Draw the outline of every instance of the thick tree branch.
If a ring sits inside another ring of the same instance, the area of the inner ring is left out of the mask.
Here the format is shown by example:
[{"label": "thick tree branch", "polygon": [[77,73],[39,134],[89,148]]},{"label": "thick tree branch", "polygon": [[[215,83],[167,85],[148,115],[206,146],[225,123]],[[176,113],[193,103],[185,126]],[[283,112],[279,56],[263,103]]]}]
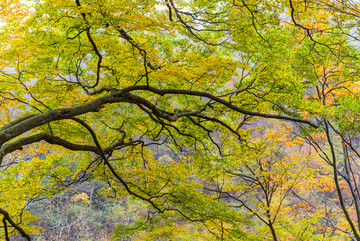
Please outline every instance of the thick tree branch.
[{"label": "thick tree branch", "polygon": [[13,221],[8,212],[1,208],[0,209],[0,214],[2,214],[5,220],[14,228],[18,231],[19,231],[21,235],[25,238],[27,239],[25,240],[31,241],[31,237],[17,224]]},{"label": "thick tree branch", "polygon": [[5,239],[6,241],[10,241],[9,234],[8,233],[8,229],[6,219],[7,218],[3,217],[3,223],[4,227]]},{"label": "thick tree branch", "polygon": [[23,146],[42,141],[45,141],[50,144],[53,144],[62,146],[70,150],[77,151],[88,151],[93,152],[99,154],[98,150],[95,146],[75,144],[67,141],[61,138],[44,133],[40,133],[40,134],[33,135],[28,137],[25,137],[8,144],[4,145],[0,150],[0,161],[7,154],[11,153],[17,150],[21,150]]},{"label": "thick tree branch", "polygon": [[141,85],[137,86],[131,86],[114,92],[108,95],[99,97],[94,100],[84,104],[69,108],[55,109],[48,112],[21,118],[21,119],[12,122],[0,129],[0,145],[2,145],[8,141],[34,128],[53,121],[65,119],[69,119],[73,117],[85,114],[91,112],[97,112],[101,110],[105,104],[118,103],[122,102],[127,103],[133,103],[143,105],[150,109],[154,115],[172,122],[183,116],[194,116],[200,113],[199,111],[191,112],[186,111],[171,113],[160,110],[153,104],[149,101],[143,98],[130,93],[128,92],[139,90],[149,91],[161,96],[166,95],[188,95],[207,98],[226,107],[239,113],[247,115],[273,119],[283,120],[306,124],[316,128],[318,127],[318,125],[309,120],[275,114],[268,114],[260,112],[250,111],[240,108],[232,103],[209,93],[197,91],[174,89],[159,89],[147,86],[148,85]]},{"label": "thick tree branch", "polygon": [[[170,95],[168,94],[177,95],[189,95],[209,98],[215,102],[219,103],[239,113],[251,116],[256,116],[266,118],[284,120],[300,123],[304,123],[316,128],[320,126],[319,125],[309,120],[286,116],[274,114],[268,114],[259,112],[249,111],[236,106],[232,104],[232,102],[227,101],[211,94],[206,92],[194,91],[189,90],[173,89],[165,89],[163,90],[145,86],[133,86],[133,90],[141,90],[141,89],[150,91],[157,94],[162,95]],[[185,115],[187,114],[182,114]]]}]

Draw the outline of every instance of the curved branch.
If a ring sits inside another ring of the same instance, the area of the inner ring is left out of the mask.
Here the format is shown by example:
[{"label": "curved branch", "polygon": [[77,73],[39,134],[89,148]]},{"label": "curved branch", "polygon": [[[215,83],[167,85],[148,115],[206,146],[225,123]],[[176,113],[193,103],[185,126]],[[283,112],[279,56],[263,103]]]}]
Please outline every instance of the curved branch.
[{"label": "curved branch", "polygon": [[6,219],[7,218],[3,217],[3,222],[5,235],[5,239],[6,241],[10,241],[9,234],[8,233],[8,229]]},{"label": "curved branch", "polygon": [[88,151],[93,152],[99,154],[98,150],[95,146],[75,144],[67,141],[59,137],[54,136],[44,133],[39,133],[41,134],[36,134],[32,136],[22,138],[11,143],[5,145],[1,147],[0,152],[0,164],[3,157],[8,154],[17,150],[22,150],[22,147],[36,142],[45,141],[50,144],[53,144],[62,146],[70,150],[77,151]]},{"label": "curved branch", "polygon": [[[128,87],[129,91],[138,90],[147,90],[162,96],[171,94],[176,95],[176,94],[181,95],[189,95],[208,98],[229,108],[233,110],[242,114],[266,118],[284,120],[300,123],[303,123],[311,126],[315,128],[319,128],[319,125],[309,120],[275,114],[268,114],[259,112],[249,111],[232,104],[233,102],[227,101],[209,93],[205,92],[187,90],[175,89],[165,89],[163,90],[152,87],[144,86],[134,86],[132,87]],[[185,116],[188,114],[184,113],[180,116]]]},{"label": "curved branch", "polygon": [[333,173],[334,177],[333,177],[335,184],[341,208],[345,216],[347,221],[350,226],[353,233],[356,239],[356,240],[360,240],[360,236],[345,206],[345,203],[342,191],[339,182],[337,166],[337,162],[336,158],[335,149],[333,142],[330,135],[330,130],[329,126],[328,121],[324,120],[325,126],[325,130],[327,138],[327,141],[330,147],[332,157],[333,161]]},{"label": "curved branch", "polygon": [[124,88],[113,92],[108,95],[99,97],[94,100],[84,104],[69,108],[55,109],[48,112],[38,114],[24,117],[12,122],[0,129],[0,146],[12,139],[34,128],[53,121],[65,119],[69,119],[73,117],[85,114],[91,112],[98,112],[103,108],[105,104],[118,103],[122,102],[140,104],[145,106],[151,110],[157,117],[165,119],[171,122],[175,121],[181,117],[186,116],[191,116],[199,114],[199,110],[191,112],[186,111],[171,113],[160,110],[153,104],[149,101],[143,98],[130,93],[129,92],[140,90],[149,91],[161,96],[168,95],[188,95],[207,98],[239,113],[250,116],[255,116],[259,117],[289,121],[306,124],[316,128],[320,126],[310,120],[275,114],[270,114],[246,110],[239,107],[230,102],[209,93],[197,91],[174,89],[159,89],[145,85],[139,85]]},{"label": "curved branch", "polygon": [[[76,151],[81,151],[92,152],[96,154],[100,155],[99,149],[95,146],[88,145],[82,144],[76,144],[63,139],[59,137],[44,133],[40,133],[31,136],[22,138],[15,141],[11,143],[5,145],[0,148],[0,166],[2,160],[4,156],[17,150],[22,150],[23,146],[29,145],[38,142],[42,141],[46,141],[47,143],[61,146],[69,150]],[[137,145],[139,142],[133,141],[126,143],[124,141],[124,135],[121,139],[115,142],[103,150],[106,154],[111,152],[117,148],[122,147],[133,145]]]},{"label": "curved branch", "polygon": [[80,124],[88,130],[92,137],[94,142],[100,153],[100,155],[111,172],[116,178],[124,187],[129,194],[149,203],[157,210],[161,213],[165,212],[159,208],[150,198],[146,198],[138,194],[133,192],[123,178],[119,176],[119,175],[112,166],[108,160],[105,154],[98,141],[97,137],[95,133],[90,126],[80,119],[73,117],[75,118],[70,118]]},{"label": "curved branch", "polygon": [[2,214],[5,220],[11,224],[11,226],[15,228],[16,230],[20,232],[21,235],[29,241],[31,241],[31,237],[17,224],[12,220],[8,212],[1,208],[0,209],[0,214]]},{"label": "curved branch", "polygon": [[[94,88],[98,85],[100,81],[100,77],[101,65],[103,57],[100,52],[97,46],[90,33],[90,27],[88,27],[85,29],[86,35],[95,53],[98,57],[96,75],[96,82],[92,85],[90,86],[82,85],[83,88],[90,88],[88,89]],[[88,25],[88,22],[86,18],[86,14],[82,12],[81,14],[84,20]],[[81,5],[79,0],[75,0],[77,6],[80,7],[81,7]],[[84,30],[80,31],[83,32],[83,31]]]}]

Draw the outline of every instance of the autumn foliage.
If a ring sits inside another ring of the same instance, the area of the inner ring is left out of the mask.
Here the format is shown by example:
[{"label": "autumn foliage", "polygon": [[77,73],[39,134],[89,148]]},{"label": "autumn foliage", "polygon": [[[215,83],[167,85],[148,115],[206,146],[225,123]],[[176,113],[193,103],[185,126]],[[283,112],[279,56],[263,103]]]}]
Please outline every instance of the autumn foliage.
[{"label": "autumn foliage", "polygon": [[351,1],[246,0],[216,1],[153,0],[113,1],[93,0],[0,0],[0,215],[2,219],[0,234],[5,240],[177,240],[360,240],[360,195],[359,191],[360,127],[359,3]]}]

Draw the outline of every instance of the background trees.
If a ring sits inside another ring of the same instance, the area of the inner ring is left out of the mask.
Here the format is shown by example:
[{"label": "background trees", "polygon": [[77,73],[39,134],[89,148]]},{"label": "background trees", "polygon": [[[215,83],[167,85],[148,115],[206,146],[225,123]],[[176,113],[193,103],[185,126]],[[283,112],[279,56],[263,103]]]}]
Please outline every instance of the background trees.
[{"label": "background trees", "polygon": [[[358,5],[349,1],[142,1],[10,1],[2,0],[0,6],[2,21],[0,36],[1,126],[0,131],[1,183],[0,212],[3,216],[3,235],[8,240],[11,233],[19,233],[28,240],[39,233],[35,204],[52,197],[58,198],[75,185],[89,180],[102,187],[100,194],[110,200],[124,200],[130,196],[144,205],[130,222],[120,221],[113,234],[115,238],[161,239],[174,236],[220,240],[241,240],[313,238],[327,240],[343,237],[359,240],[358,147]],[[63,200],[74,201],[82,192]]]}]

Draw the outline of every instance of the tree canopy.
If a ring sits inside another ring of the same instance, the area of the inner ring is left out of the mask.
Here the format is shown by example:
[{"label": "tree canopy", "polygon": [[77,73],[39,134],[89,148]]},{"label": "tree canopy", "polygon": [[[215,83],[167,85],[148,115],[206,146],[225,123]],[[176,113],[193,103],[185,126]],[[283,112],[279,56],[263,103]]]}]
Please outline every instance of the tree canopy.
[{"label": "tree canopy", "polygon": [[[114,240],[292,240],[360,240],[359,158],[360,106],[359,18],[360,6],[356,1],[315,0],[311,1],[287,0],[195,0],[107,0],[0,0],[0,11],[0,167],[0,213],[3,217],[1,234],[7,241],[17,234],[30,241],[40,233],[39,217],[31,211],[30,204],[56,196],[85,181],[102,184],[99,194],[110,200],[121,199],[139,203],[136,219],[128,223],[117,223],[112,235]],[[86,200],[80,193],[73,200]]]}]

